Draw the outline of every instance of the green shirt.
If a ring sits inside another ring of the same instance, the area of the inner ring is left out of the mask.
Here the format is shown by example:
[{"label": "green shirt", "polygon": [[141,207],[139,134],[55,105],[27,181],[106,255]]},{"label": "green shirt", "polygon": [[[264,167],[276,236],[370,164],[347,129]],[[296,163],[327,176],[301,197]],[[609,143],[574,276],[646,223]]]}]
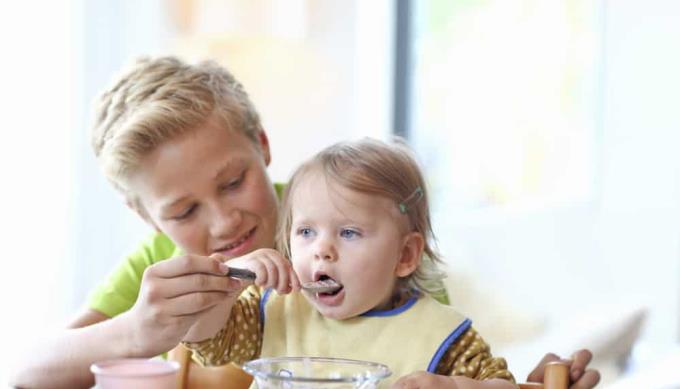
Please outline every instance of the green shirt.
[{"label": "green shirt", "polygon": [[[142,277],[146,268],[158,262],[181,254],[182,250],[163,233],[155,233],[150,237],[142,242],[138,249],[127,257],[106,279],[103,283],[98,285],[91,293],[88,300],[88,307],[111,317],[118,315],[130,309],[136,301],[139,293]],[[274,187],[278,197],[281,197],[285,184],[275,183]],[[445,292],[440,295],[432,296],[441,302],[448,303],[448,298]]]}]

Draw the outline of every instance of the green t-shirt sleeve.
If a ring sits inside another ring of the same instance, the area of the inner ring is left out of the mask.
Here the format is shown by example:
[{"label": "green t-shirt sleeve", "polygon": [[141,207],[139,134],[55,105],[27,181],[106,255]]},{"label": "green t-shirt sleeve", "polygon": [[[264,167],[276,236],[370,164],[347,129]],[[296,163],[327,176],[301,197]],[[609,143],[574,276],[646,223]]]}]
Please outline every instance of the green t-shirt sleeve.
[{"label": "green t-shirt sleeve", "polygon": [[283,197],[283,193],[285,189],[287,184],[285,183],[274,183],[273,185],[277,196],[280,201]]},{"label": "green t-shirt sleeve", "polygon": [[175,255],[177,249],[174,243],[165,235],[161,233],[155,233],[141,244],[137,250],[130,255],[111,272],[103,283],[99,284],[91,293],[88,300],[88,307],[111,317],[115,316],[128,310],[134,305],[139,293],[142,277],[145,269],[155,263]]},{"label": "green t-shirt sleeve", "polygon": [[447,290],[445,288],[442,281],[436,281],[436,285],[441,288],[437,292],[429,294],[434,298],[434,299],[441,303],[446,305],[450,305],[450,302]]}]

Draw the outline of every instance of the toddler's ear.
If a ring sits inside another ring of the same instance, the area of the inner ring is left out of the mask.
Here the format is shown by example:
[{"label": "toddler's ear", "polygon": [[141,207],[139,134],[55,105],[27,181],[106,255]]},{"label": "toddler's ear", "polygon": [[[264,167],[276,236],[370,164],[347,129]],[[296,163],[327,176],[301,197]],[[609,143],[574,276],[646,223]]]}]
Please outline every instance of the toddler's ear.
[{"label": "toddler's ear", "polygon": [[410,232],[405,236],[402,244],[401,255],[400,259],[395,268],[395,275],[399,277],[406,277],[415,271],[420,264],[425,242],[423,236],[418,232]]}]

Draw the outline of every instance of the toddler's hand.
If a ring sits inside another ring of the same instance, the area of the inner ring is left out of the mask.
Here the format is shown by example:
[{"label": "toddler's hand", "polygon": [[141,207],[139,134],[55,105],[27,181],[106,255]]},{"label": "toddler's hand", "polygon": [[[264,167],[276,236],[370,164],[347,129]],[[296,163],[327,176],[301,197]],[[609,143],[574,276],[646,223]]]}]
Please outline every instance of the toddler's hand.
[{"label": "toddler's hand", "polygon": [[528,375],[527,382],[543,382],[545,365],[550,362],[557,361],[563,362],[568,364],[570,368],[570,389],[590,389],[596,386],[600,379],[600,375],[597,370],[587,368],[592,358],[592,353],[586,349],[576,351],[572,354],[571,359],[562,359],[557,355],[550,353],[546,354],[533,371]]},{"label": "toddler's hand", "polygon": [[297,276],[292,267],[291,263],[277,251],[272,249],[259,249],[240,257],[232,259],[221,265],[225,274],[228,272],[229,268],[242,268],[250,270],[256,274],[256,278],[254,284],[264,288],[274,288],[278,293],[283,294],[300,290],[300,283]]}]

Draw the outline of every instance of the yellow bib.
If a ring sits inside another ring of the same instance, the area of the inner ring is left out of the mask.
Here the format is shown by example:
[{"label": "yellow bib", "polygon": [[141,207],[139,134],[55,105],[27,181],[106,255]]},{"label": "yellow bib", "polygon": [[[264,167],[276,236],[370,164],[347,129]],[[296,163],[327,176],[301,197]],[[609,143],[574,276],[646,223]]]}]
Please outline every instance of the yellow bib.
[{"label": "yellow bib", "polygon": [[434,372],[439,362],[451,346],[471,325],[471,321],[465,318],[450,307],[442,304],[425,294],[413,297],[404,305],[388,311],[371,311],[347,320],[335,320],[324,317],[299,293],[280,295],[267,290],[261,300],[261,319],[264,326],[263,343],[261,357],[286,356],[330,357],[356,359],[383,363],[391,369],[393,375],[381,385],[386,387],[401,376],[420,370]]}]

